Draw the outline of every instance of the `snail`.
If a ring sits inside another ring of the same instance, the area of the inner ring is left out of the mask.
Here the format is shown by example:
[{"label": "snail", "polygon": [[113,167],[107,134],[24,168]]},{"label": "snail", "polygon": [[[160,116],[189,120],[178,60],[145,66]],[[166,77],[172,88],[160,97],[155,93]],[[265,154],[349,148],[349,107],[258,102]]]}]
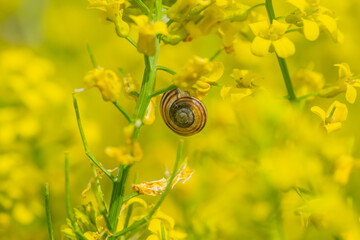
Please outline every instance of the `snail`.
[{"label": "snail", "polygon": [[176,133],[180,135],[186,136],[190,136],[195,134],[201,131],[204,127],[206,123],[207,117],[207,113],[206,108],[202,102],[198,99],[190,96],[187,92],[182,91],[179,89],[175,89],[165,93],[162,97],[160,104],[161,114],[164,121],[169,128]]}]

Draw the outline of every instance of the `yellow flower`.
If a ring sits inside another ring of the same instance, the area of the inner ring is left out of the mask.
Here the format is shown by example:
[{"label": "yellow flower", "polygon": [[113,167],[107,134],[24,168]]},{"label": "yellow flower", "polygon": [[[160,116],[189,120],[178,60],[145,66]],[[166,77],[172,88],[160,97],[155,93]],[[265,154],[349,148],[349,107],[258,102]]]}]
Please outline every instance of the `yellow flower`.
[{"label": "yellow flower", "polygon": [[117,147],[107,147],[105,151],[108,156],[113,157],[120,163],[123,164],[128,165],[141,160],[143,156],[143,154],[139,142],[134,143],[130,145]]},{"label": "yellow flower", "polygon": [[293,79],[295,90],[296,88],[296,93],[298,96],[302,96],[307,94],[320,92],[323,87],[324,87],[325,81],[325,80],[322,74],[308,69],[299,69],[296,73]]},{"label": "yellow flower", "polygon": [[175,223],[174,219],[164,213],[160,211],[157,211],[157,212],[150,221],[148,227],[148,229],[151,233],[150,237],[149,235],[146,240],[162,240],[162,226],[164,230],[165,239],[173,239],[175,240],[182,239],[186,238],[187,235],[185,233],[175,230],[174,231]]},{"label": "yellow flower", "polygon": [[348,110],[345,104],[343,104],[338,101],[334,101],[332,105],[331,105],[326,113],[325,112],[324,110],[317,106],[313,106],[311,109],[312,112],[321,118],[322,121],[321,126],[325,128],[326,132],[329,133],[333,132],[341,128],[342,126],[342,122],[346,120],[348,112]]},{"label": "yellow flower", "polygon": [[205,58],[194,57],[187,62],[182,71],[174,76],[173,83],[179,88],[184,91],[189,92],[190,95],[198,98],[203,99],[211,89],[211,84],[215,83],[222,75],[224,70],[223,64],[219,62],[211,62]]},{"label": "yellow flower", "polygon": [[137,92],[138,91],[138,87],[135,81],[130,73],[128,73],[126,77],[124,77],[122,82],[123,84],[124,90],[127,95],[133,98],[137,99],[133,94]]},{"label": "yellow flower", "polygon": [[127,3],[125,0],[108,0],[110,1],[102,0],[89,0],[89,8],[93,8],[101,10],[103,13],[103,17],[105,20],[113,22],[115,25],[116,31],[118,35],[124,37],[128,35],[129,33],[129,25],[124,21],[123,20],[123,14],[124,10],[127,6],[126,7]]},{"label": "yellow flower", "polygon": [[333,38],[337,42],[343,42],[344,38],[343,34],[339,30],[336,21],[335,21],[333,12],[319,5],[320,0],[288,0],[288,2],[299,9],[287,17],[287,21],[303,28],[303,32],[306,39],[313,41],[317,39],[320,31],[320,27],[324,28],[329,31]]},{"label": "yellow flower", "polygon": [[91,70],[85,75],[84,80],[85,88],[97,87],[100,91],[104,100],[107,101],[115,102],[118,98],[121,90],[121,84],[116,74],[111,70],[106,70],[101,67],[99,67],[92,70]]},{"label": "yellow flower", "polygon": [[279,57],[284,58],[294,55],[295,51],[295,47],[293,43],[286,36],[285,38],[285,33],[289,26],[288,24],[282,23],[276,20],[274,20],[272,24],[269,25],[266,21],[259,22],[250,24],[250,28],[256,36],[253,41],[251,45],[251,50],[254,55],[261,57],[266,55],[270,51],[274,50]]},{"label": "yellow flower", "polygon": [[356,99],[357,95],[357,91],[356,91],[355,87],[360,87],[360,78],[354,77],[354,75],[351,71],[349,65],[346,63],[343,63],[339,64],[335,64],[336,67],[339,67],[338,78],[338,79],[341,85],[345,84],[346,92],[346,96],[345,94],[346,100],[350,103],[354,103]]},{"label": "yellow flower", "polygon": [[171,19],[175,21],[183,21],[187,19],[197,15],[200,11],[204,9],[205,6],[209,5],[212,1],[210,0],[178,0],[169,8],[167,12],[167,16]]},{"label": "yellow flower", "polygon": [[251,73],[247,70],[233,69],[231,76],[236,82],[236,85],[232,86],[226,86],[221,88],[220,94],[222,98],[224,98],[228,95],[230,94],[231,100],[234,101],[238,101],[247,96],[251,95],[254,91],[252,90],[254,86],[253,82],[255,78],[255,75]]},{"label": "yellow flower", "polygon": [[[139,184],[133,184],[133,188],[134,192],[145,195],[154,196],[161,195],[165,189],[167,185],[167,181],[164,177],[162,179],[154,181],[141,183]],[[179,181],[183,181],[181,182],[184,183],[191,177],[194,172],[194,170],[189,169],[186,163],[185,165],[181,170],[175,177],[172,183],[171,188],[173,188]]]},{"label": "yellow flower", "polygon": [[168,34],[167,27],[166,23],[160,21],[153,23],[149,22],[149,18],[148,17],[144,15],[139,15],[141,16],[133,16],[131,17],[137,26],[139,31],[139,36],[137,44],[138,51],[146,55],[151,56],[155,55],[156,34],[161,34],[166,35]]},{"label": "yellow flower", "polygon": [[350,174],[352,169],[354,165],[354,160],[352,157],[345,155],[343,155],[335,162],[333,179],[334,179],[335,182],[337,182],[342,185],[346,185],[349,179]]}]

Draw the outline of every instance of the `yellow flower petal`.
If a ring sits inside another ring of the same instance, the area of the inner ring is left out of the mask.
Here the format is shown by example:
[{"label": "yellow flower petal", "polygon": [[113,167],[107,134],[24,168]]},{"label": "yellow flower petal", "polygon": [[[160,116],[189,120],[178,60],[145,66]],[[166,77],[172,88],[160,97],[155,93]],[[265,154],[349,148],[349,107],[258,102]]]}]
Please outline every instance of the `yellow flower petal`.
[{"label": "yellow flower petal", "polygon": [[262,57],[266,55],[269,51],[269,49],[271,45],[271,41],[260,37],[255,37],[251,45],[251,49],[252,53],[256,56]]},{"label": "yellow flower petal", "polygon": [[318,116],[319,116],[322,121],[325,122],[326,115],[324,110],[317,106],[313,106],[311,109],[312,112]]},{"label": "yellow flower petal", "polygon": [[347,101],[352,104],[355,102],[357,96],[357,92],[355,88],[353,86],[349,85],[347,85],[346,95],[345,96]]},{"label": "yellow flower petal", "polygon": [[144,124],[147,125],[151,125],[155,120],[155,105],[154,100],[151,100],[147,108],[146,113],[144,119]]},{"label": "yellow flower petal", "polygon": [[249,26],[253,33],[257,36],[259,36],[259,34],[264,32],[268,31],[269,27],[269,23],[265,21],[260,21],[262,22],[258,22],[250,24],[249,25]]},{"label": "yellow flower petal", "polygon": [[242,89],[237,89],[232,93],[231,94],[231,100],[235,102],[235,101],[239,101],[245,97],[246,97],[252,94],[252,90],[247,88],[240,88]]},{"label": "yellow flower petal", "polygon": [[334,64],[334,66],[339,67],[338,74],[338,75],[340,79],[347,78],[351,77],[352,75],[352,73],[350,67],[347,63],[342,63],[340,64]]},{"label": "yellow flower petal", "polygon": [[220,91],[220,96],[223,98],[225,98],[228,94],[232,88],[231,86],[227,87],[222,87]]},{"label": "yellow flower petal", "polygon": [[334,179],[335,182],[337,182],[342,185],[346,185],[348,181],[350,174],[354,164],[354,160],[352,157],[344,155],[345,156],[342,156],[335,162],[333,179]]},{"label": "yellow flower petal", "polygon": [[271,26],[272,27],[274,32],[280,35],[283,35],[289,27],[289,24],[280,22],[276,20],[273,20],[273,22]]},{"label": "yellow flower petal", "polygon": [[324,126],[325,130],[326,128],[327,133],[331,133],[338,130],[342,127],[342,123],[340,122],[335,122],[337,123],[333,123],[325,125]]},{"label": "yellow flower petal", "polygon": [[331,33],[335,32],[337,29],[337,24],[335,20],[333,18],[328,15],[322,14],[320,14],[317,18],[318,21]]},{"label": "yellow flower petal", "polygon": [[334,102],[329,108],[326,115],[329,116],[333,108],[336,107],[334,112],[329,122],[332,123],[345,121],[347,117],[348,111],[346,105],[338,101],[334,101]]},{"label": "yellow flower petal", "polygon": [[306,11],[305,10],[308,5],[308,3],[304,0],[287,0],[288,2],[302,11]]},{"label": "yellow flower petal", "polygon": [[309,40],[309,41],[313,41],[317,39],[319,35],[319,28],[317,23],[316,22],[304,19],[303,20],[303,30],[305,38]]},{"label": "yellow flower petal", "polygon": [[294,55],[295,51],[295,45],[292,43],[293,42],[286,37],[283,37],[278,40],[272,42],[273,45],[276,52],[278,56],[282,58],[286,58],[290,56]]},{"label": "yellow flower petal", "polygon": [[146,182],[138,184],[133,184],[132,189],[133,187],[134,192],[136,192],[140,194],[152,196],[156,196],[162,194],[165,189],[167,184],[167,180],[164,178],[161,179],[156,181]]}]

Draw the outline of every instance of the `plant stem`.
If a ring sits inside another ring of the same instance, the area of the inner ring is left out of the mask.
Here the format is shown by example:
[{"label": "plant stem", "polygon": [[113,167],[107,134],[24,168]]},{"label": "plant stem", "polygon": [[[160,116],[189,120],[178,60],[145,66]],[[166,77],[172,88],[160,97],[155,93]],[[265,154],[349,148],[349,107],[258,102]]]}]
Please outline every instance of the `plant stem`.
[{"label": "plant stem", "polygon": [[248,14],[253,10],[258,7],[263,6],[265,6],[265,3],[261,3],[256,5],[255,5],[251,7],[247,10],[247,14]]},{"label": "plant stem", "polygon": [[172,75],[175,75],[177,73],[175,71],[168,68],[164,66],[157,66],[157,70],[159,70],[167,72]]},{"label": "plant stem", "polygon": [[160,42],[160,36],[157,36],[155,42],[156,52],[154,56],[144,56],[145,60],[145,67],[142,84],[137,105],[136,106],[133,118],[136,121],[140,120],[140,124],[135,124],[135,127],[133,137],[134,142],[138,139],[139,133],[143,123],[142,122],[144,118],[147,108],[151,99],[151,97],[155,84],[156,77],[157,61],[159,52]]},{"label": "plant stem", "polygon": [[107,210],[103,196],[103,193],[101,189],[100,180],[97,171],[96,167],[91,162],[91,168],[92,166],[93,173],[95,180],[95,182],[93,186],[93,189],[96,200],[99,206],[99,210],[100,212],[103,216],[106,222],[107,226],[108,229],[112,229],[111,228],[110,222],[107,215],[108,214]]},{"label": "plant stem", "polygon": [[111,227],[110,231],[115,232],[117,227],[118,219],[121,209],[123,203],[123,199],[125,190],[125,186],[129,171],[131,165],[120,165],[119,168],[117,176],[113,184],[113,189],[110,204],[109,215],[109,219]]},{"label": "plant stem", "polygon": [[215,52],[213,56],[209,58],[209,61],[214,61],[219,54],[220,56],[220,54],[222,51],[222,49],[220,49],[216,52]]},{"label": "plant stem", "polygon": [[[289,101],[293,102],[297,101],[297,100],[292,84],[288,69],[285,59],[284,59],[280,57],[276,54],[281,70],[286,87]],[[270,22],[271,24],[275,18],[275,14],[272,3],[272,0],[266,0],[265,3],[265,4]]]},{"label": "plant stem", "polygon": [[73,228],[74,232],[78,239],[79,238],[85,240],[87,239],[80,230],[78,226],[75,221],[75,218],[72,212],[71,207],[70,195],[69,178],[69,164],[68,153],[65,153],[65,199],[67,212],[68,218],[69,218]]},{"label": "plant stem", "polygon": [[133,120],[129,114],[125,111],[125,109],[116,102],[113,102],[113,103],[115,106],[124,116],[130,123],[134,121]]},{"label": "plant stem", "polygon": [[49,201],[49,185],[47,182],[45,185],[45,206],[47,221],[49,237],[50,240],[54,240],[53,231],[51,216]]},{"label": "plant stem", "polygon": [[144,10],[147,15],[150,14],[150,11],[148,7],[140,0],[134,0],[140,7],[141,8]]},{"label": "plant stem", "polygon": [[85,135],[83,130],[79,112],[78,107],[77,101],[74,93],[73,95],[73,103],[76,115],[78,126],[79,131],[81,136],[82,141],[85,151],[86,154],[95,165],[104,172],[105,175],[109,177],[111,181],[114,181],[114,178],[111,173],[110,173],[102,166],[100,162],[99,163],[91,152],[90,152]]},{"label": "plant stem", "polygon": [[136,48],[137,48],[137,44],[136,43],[130,36],[126,36],[125,39]]},{"label": "plant stem", "polygon": [[94,55],[89,43],[85,44],[87,45],[88,54],[89,54],[93,67],[96,68],[98,66],[95,59]]},{"label": "plant stem", "polygon": [[135,222],[130,226],[112,235],[117,237],[125,234],[130,231],[135,229],[147,222],[149,221],[156,211],[160,206],[171,189],[172,187],[172,183],[176,176],[178,172],[179,166],[179,164],[181,157],[183,149],[184,141],[181,139],[178,146],[177,155],[173,170],[171,175],[167,182],[167,185],[164,191],[155,205],[149,212],[145,217]]},{"label": "plant stem", "polygon": [[154,91],[151,95],[151,97],[154,97],[165,92],[172,90],[177,88],[177,86],[173,85],[171,85],[165,88]]},{"label": "plant stem", "polygon": [[288,68],[286,62],[284,58],[281,58],[277,55],[276,54],[280,66],[285,83],[287,89],[288,95],[288,100],[292,102],[297,101],[297,100],[292,84],[288,70]]}]

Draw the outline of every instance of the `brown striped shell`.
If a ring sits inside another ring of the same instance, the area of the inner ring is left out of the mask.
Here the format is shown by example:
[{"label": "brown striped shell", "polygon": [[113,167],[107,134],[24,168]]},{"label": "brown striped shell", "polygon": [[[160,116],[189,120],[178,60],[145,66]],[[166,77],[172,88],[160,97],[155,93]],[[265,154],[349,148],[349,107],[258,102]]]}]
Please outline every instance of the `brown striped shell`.
[{"label": "brown striped shell", "polygon": [[195,134],[201,131],[204,127],[206,123],[207,117],[207,113],[206,109],[204,105],[201,101],[196,98],[189,96],[189,94],[178,89],[175,89],[168,92],[164,93],[161,100],[160,107],[162,116],[166,124],[171,130],[180,135],[186,136],[190,136]]}]

